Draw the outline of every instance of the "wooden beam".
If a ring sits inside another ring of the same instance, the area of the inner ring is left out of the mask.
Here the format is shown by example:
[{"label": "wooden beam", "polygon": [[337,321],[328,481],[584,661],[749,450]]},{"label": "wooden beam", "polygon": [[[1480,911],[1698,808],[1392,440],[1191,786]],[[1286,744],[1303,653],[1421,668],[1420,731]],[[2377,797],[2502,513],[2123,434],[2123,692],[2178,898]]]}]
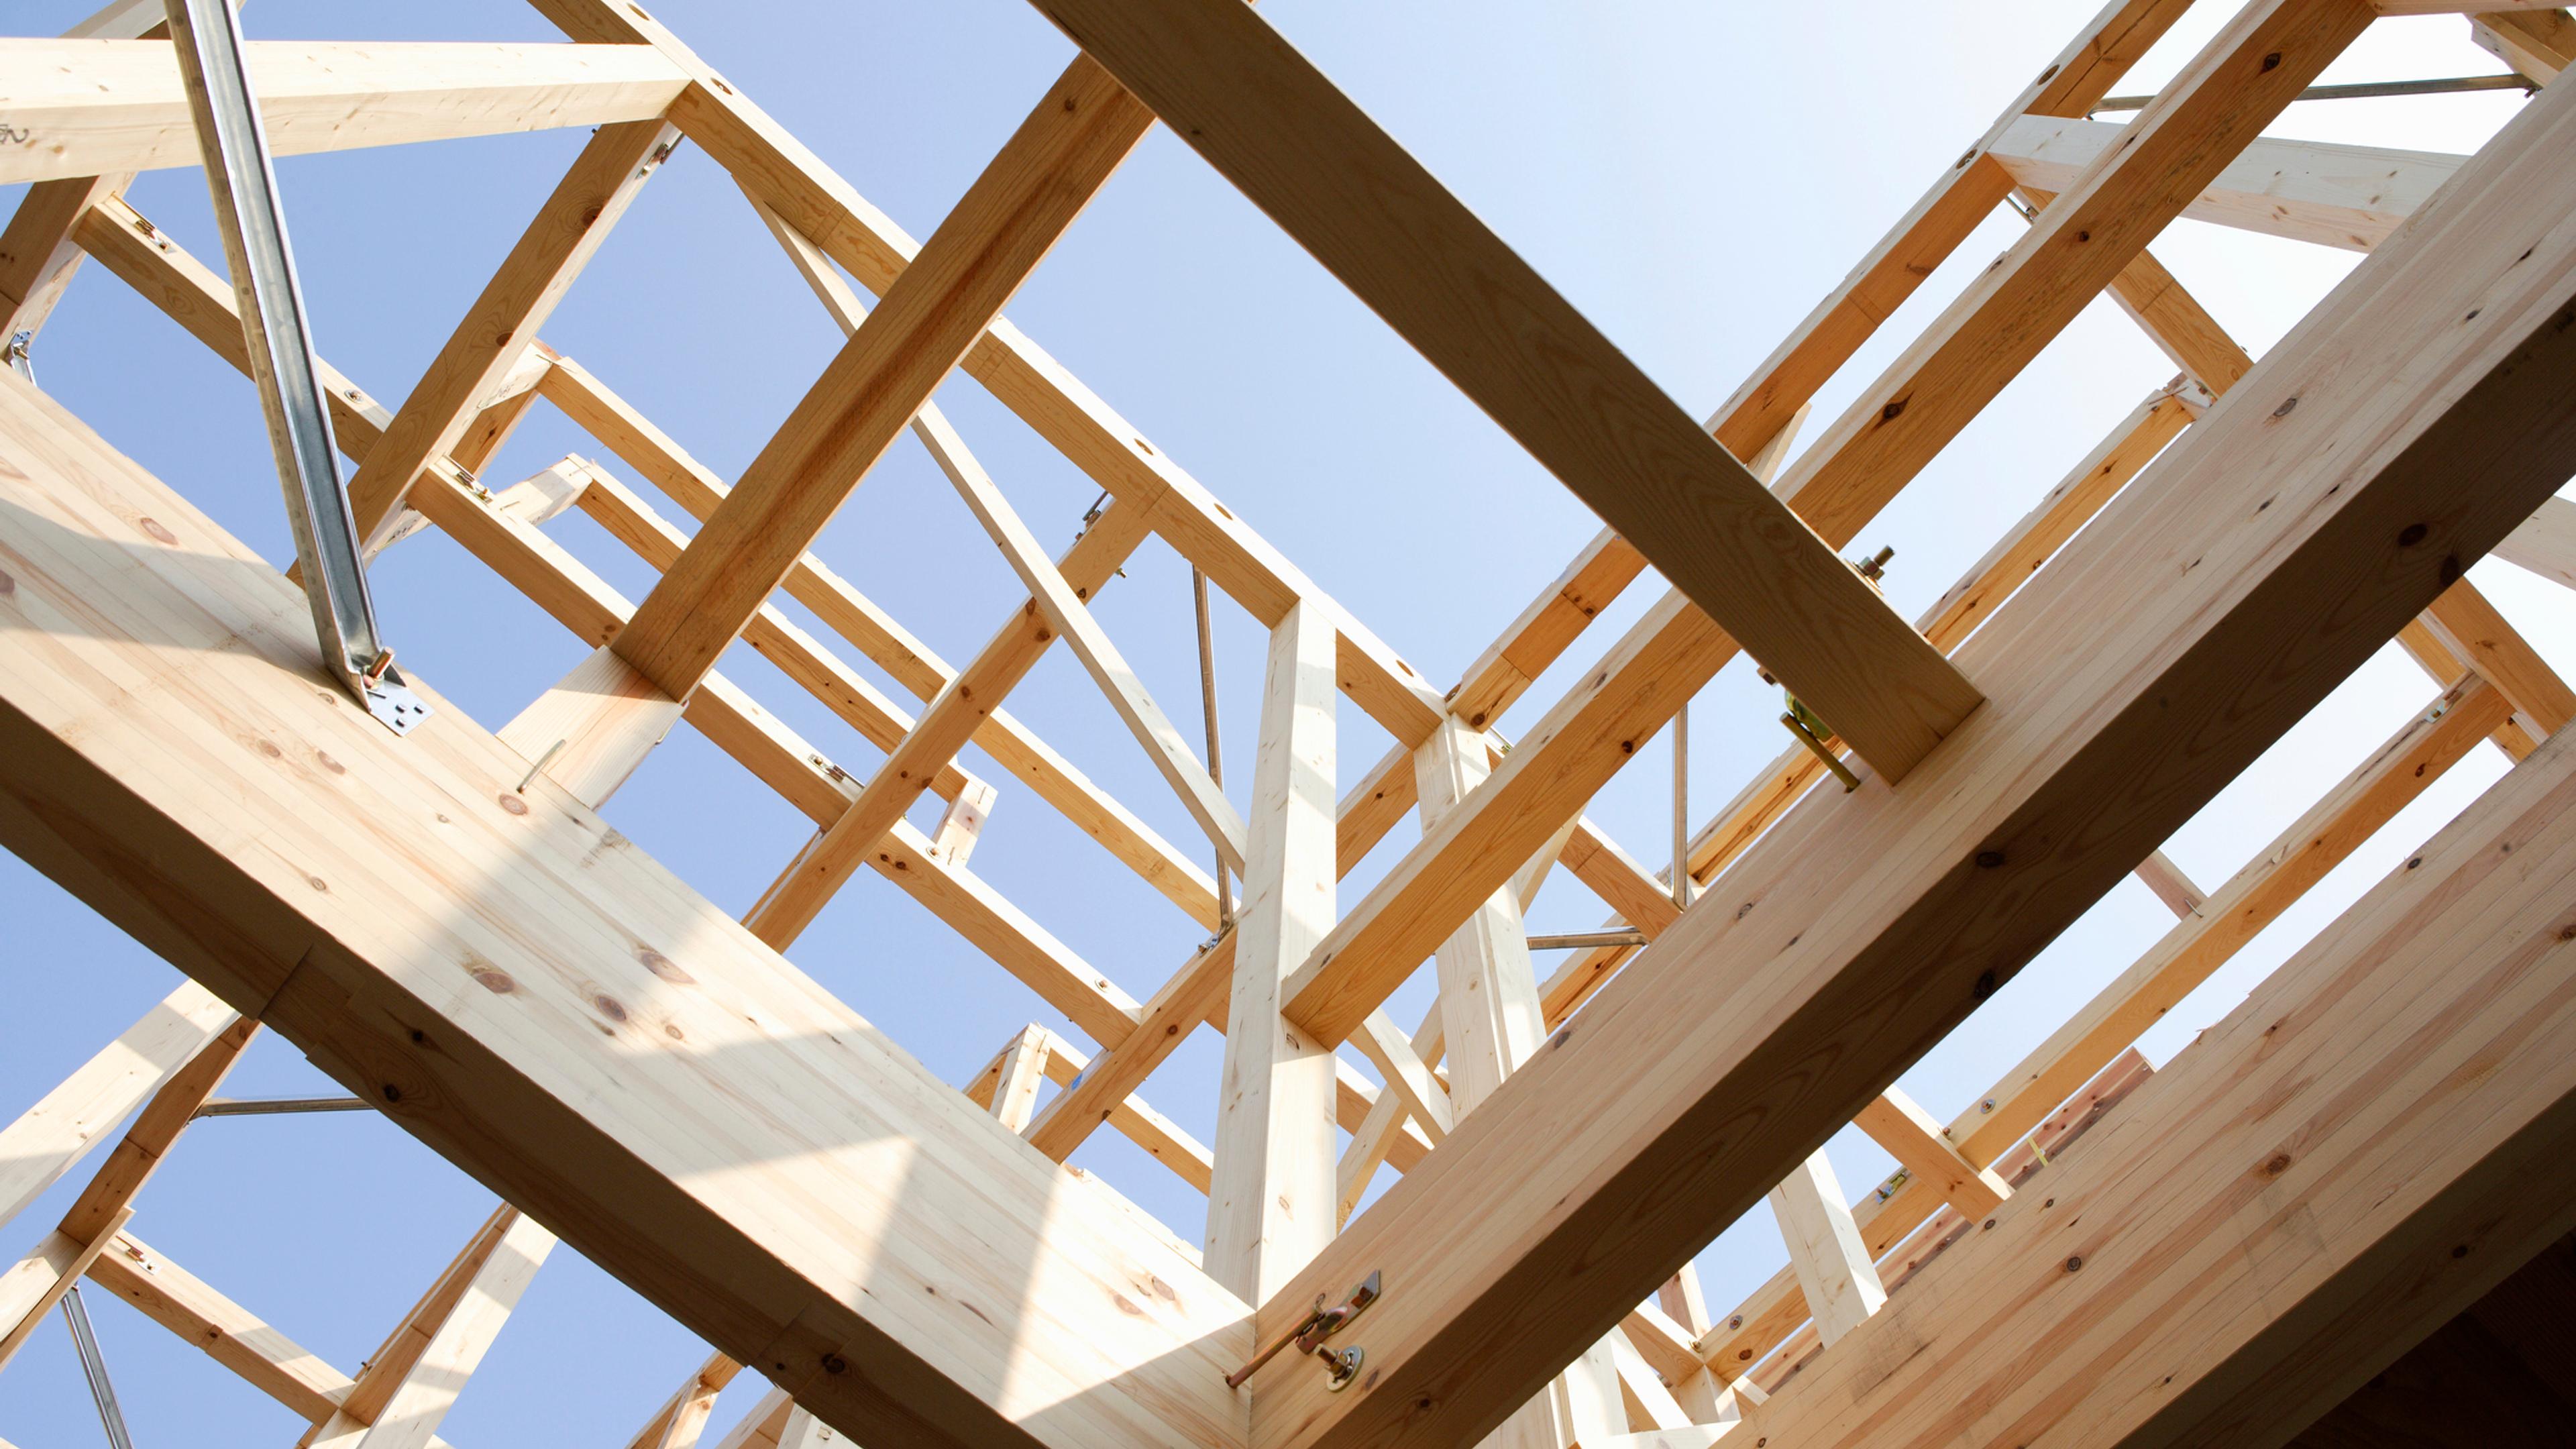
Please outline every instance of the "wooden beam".
[{"label": "wooden beam", "polygon": [[[1991,1169],[1967,1158],[1942,1124],[1901,1091],[1891,1086],[1855,1117],[1853,1122],[1899,1162],[1913,1181],[1918,1181],[1968,1217],[1982,1217],[2010,1196],[2010,1188]],[[1834,1197],[1833,1206],[1841,1208],[1839,1195]]]},{"label": "wooden beam", "polygon": [[718,1395],[739,1375],[741,1364],[719,1351],[714,1353],[673,1394],[629,1442],[629,1449],[696,1449]]},{"label": "wooden beam", "polygon": [[862,479],[1145,133],[1153,117],[1094,65],[1078,59],[1047,92],[869,319],[840,351],[613,643],[619,656],[672,699],[685,700]]},{"label": "wooden beam", "polygon": [[[918,832],[903,824],[884,836],[865,860],[1096,1039],[1122,1039],[1133,1029],[1135,1003],[978,878],[939,859]],[[626,601],[545,535],[494,508],[458,476],[433,468],[433,482],[416,500],[445,530],[578,636],[595,644],[613,634],[631,610]],[[104,205],[80,231],[85,246],[238,368],[247,366],[229,287],[121,202]],[[688,717],[710,740],[822,827],[848,810],[855,789],[844,773],[718,674],[690,701]],[[320,364],[342,449],[356,453],[377,438],[391,415],[326,363]],[[513,786],[532,763],[521,756]],[[548,376],[573,369],[560,362]]]},{"label": "wooden beam", "polygon": [[[1734,1312],[1718,1320],[1692,1346],[1692,1353],[1746,1403],[1759,1402],[1764,1390],[1751,1375],[1759,1367],[1776,1387],[1782,1374],[1803,1358],[1799,1347],[1820,1348],[1793,1272],[1785,1265]],[[1997,1173],[2020,1189],[2153,1073],[2133,1047],[1996,1164]],[[1919,1215],[1904,1209],[1929,1202],[1929,1194],[1884,1196],[1875,1189],[1862,1193],[1852,1212],[1866,1244],[1883,1265],[1882,1279],[1893,1297],[1909,1280],[1909,1253],[1929,1253],[1930,1245],[1968,1222],[1945,1204]]]},{"label": "wooden beam", "polygon": [[[983,882],[943,860],[911,826],[898,824],[865,858],[868,865],[906,891],[1094,1038],[1113,1048],[1137,1033],[1137,1005]],[[458,540],[578,635],[596,642],[612,634],[629,611],[626,601],[541,534],[483,502],[461,478],[442,474],[420,500]],[[1213,897],[1206,877],[1000,711],[975,739],[1175,901],[1213,921]],[[123,277],[237,367],[246,365],[228,287],[119,201],[90,218],[80,234]],[[829,826],[851,807],[852,788],[838,769],[717,674],[689,703],[690,722],[819,825]],[[628,458],[685,503],[698,499],[710,511],[722,491],[707,474],[569,359],[556,358],[544,375],[544,387],[589,427],[610,426]],[[956,675],[808,556],[804,571],[818,591],[805,601],[846,633],[868,636],[904,653],[882,659],[897,678],[926,695],[942,687],[925,680],[978,678],[974,665]],[[391,415],[326,363],[321,365],[342,448],[362,448],[378,436]],[[1072,577],[1094,567],[1105,580],[1135,537],[1108,526],[1120,511],[1114,504],[1060,565]],[[1364,1122],[1376,1095],[1354,1071],[1336,1064],[1336,1105],[1344,1127]],[[1429,1150],[1429,1141],[1408,1126],[1394,1141],[1390,1160],[1406,1168]],[[1231,934],[1219,949],[1230,964]]]},{"label": "wooden beam", "polygon": [[299,1417],[317,1423],[329,1418],[354,1384],[351,1379],[128,1232],[119,1232],[88,1270],[90,1278],[197,1348]]},{"label": "wooden beam", "polygon": [[196,984],[187,981],[0,1132],[0,1226],[4,1226],[85,1157],[105,1133],[146,1100],[209,1042],[234,1023],[238,1013]]},{"label": "wooden beam", "polygon": [[[1203,1194],[1211,1189],[1213,1166],[1210,1150],[1138,1096],[1130,1094],[1109,1111],[1108,1124]],[[1090,1059],[1081,1050],[1050,1032],[1044,1070],[1060,1088],[1070,1089],[1090,1067]]]},{"label": "wooden beam", "polygon": [[1765,446],[2010,194],[2011,177],[1985,155],[1985,147],[2023,115],[2079,117],[2087,113],[2187,10],[2192,0],[2110,0],[1959,159],[1708,420],[1707,427],[1729,450],[1746,457]]},{"label": "wooden beam", "polygon": [[1329,928],[1334,906],[1335,707],[1333,630],[1329,619],[1298,607],[1271,634],[1248,834],[1244,900],[1238,918],[1208,1217],[1206,1260],[1209,1274],[1251,1304],[1268,1298],[1330,1241],[1333,1233],[1333,1051],[1308,1037],[1282,1014],[1282,980]]},{"label": "wooden beam", "polygon": [[2537,7],[2479,15],[2472,21],[2472,39],[2526,78],[2543,85],[2554,81],[2570,64],[2576,64],[2576,18],[2563,8]]},{"label": "wooden beam", "polygon": [[233,1068],[259,1023],[238,1017],[213,1034],[157,1088],[126,1133],[66,1211],[56,1229],[5,1272],[0,1272],[0,1366],[5,1366],[32,1333],[40,1320],[82,1275],[133,1213],[132,1201],[157,1170],[174,1141]]},{"label": "wooden beam", "polygon": [[1304,246],[1768,668],[1825,717],[1891,782],[1899,780],[1979,703],[1977,691],[1787,508],[1609,341],[1249,7],[1174,0],[1122,4],[1059,0],[1041,9]]},{"label": "wooden beam", "polygon": [[[2146,240],[2218,171],[2226,151],[2250,138],[2370,20],[2359,0],[2262,0],[2222,31],[2137,125],[2136,143],[2047,210],[2021,244],[1985,273],[1831,430],[1790,467],[1778,488],[1829,541],[1844,544],[2067,322],[2142,252]],[[1464,916],[1423,910],[1426,877],[1468,901],[1513,867],[1545,833],[1504,781],[1522,771],[1571,784],[1606,779],[1621,756],[1599,757],[1641,743],[1644,736],[1621,730],[1550,731],[1544,725],[1499,773],[1494,797],[1435,839],[1427,838],[1342,923],[1328,947],[1334,956],[1301,972],[1292,1009],[1312,1032],[1339,1041],[1393,983],[1382,975],[1420,958],[1419,950],[1351,949],[1402,929],[1388,914],[1428,931]],[[1654,725],[1733,654],[1732,640],[1695,620],[1651,616],[1670,630],[1633,629],[1626,663],[1656,662],[1651,680],[1598,671],[1586,683],[1624,703],[1662,708]]]},{"label": "wooden beam", "polygon": [[1948,1130],[1969,1162],[1990,1164],[2071,1092],[2155,1024],[2494,730],[2510,712],[2501,692],[2475,677],[2421,710],[2208,899],[2061,1025]]},{"label": "wooden beam", "polygon": [[1386,1089],[1423,1128],[1435,1145],[1446,1138],[1454,1122],[1448,1090],[1435,1078],[1432,1070],[1413,1049],[1410,1041],[1382,1011],[1372,1013],[1353,1040],[1377,1068],[1386,1084]]},{"label": "wooden beam", "polygon": [[[572,126],[612,124],[657,118],[682,91],[686,78],[667,59],[642,47],[542,44],[321,42],[246,41],[243,55],[272,156],[282,156]],[[203,164],[195,126],[172,49],[166,41],[12,38],[0,51],[0,94],[9,97],[11,128],[0,140],[0,184],[89,178]]]},{"label": "wooden beam", "polygon": [[[963,669],[952,668],[809,552],[789,574],[785,590],[911,692],[933,705],[902,739],[883,745],[891,752],[910,742],[916,756],[956,725],[940,722],[939,702],[956,686],[952,709],[1001,698],[1042,652],[1034,620],[1018,611],[990,645]],[[1218,924],[1213,884],[1202,867],[1183,855],[998,706],[961,717],[976,744],[1169,899],[1210,930]],[[545,396],[702,524],[729,491],[716,477],[573,359],[560,359],[545,380]],[[1114,501],[1058,562],[1058,568],[1095,595],[1146,534],[1134,509]],[[934,789],[948,766],[926,761],[908,774],[929,778]]]},{"label": "wooden beam", "polygon": [[[1444,710],[1437,690],[1131,424],[1006,319],[997,319],[965,355],[964,369],[1101,487],[1147,513],[1156,532],[1267,627],[1276,627],[1293,604],[1307,602],[1332,615],[1339,635],[1339,685],[1406,746],[1419,742]],[[640,7],[611,0],[531,0],[549,19],[580,40],[651,45],[693,77],[672,118],[755,198],[883,298],[920,249],[904,232]]]},{"label": "wooden beam", "polygon": [[[2460,155],[2260,138],[2248,144],[2180,214],[2186,218],[2354,251],[2372,250],[2467,160]],[[2018,185],[2052,193],[2069,189],[2092,164],[2119,144],[2126,127],[2116,123],[2027,115],[2004,130],[1989,152]]]},{"label": "wooden beam", "polygon": [[[798,972],[544,780],[516,794],[525,764],[444,699],[434,726],[399,741],[321,691],[301,592],[21,381],[0,377],[1,514],[16,618],[82,618],[81,630],[0,629],[0,841],[236,1005],[247,1003],[320,1066],[702,1335],[859,1437],[936,1444],[1229,1446],[1242,1430],[1221,1375],[1251,1352],[1246,1308],[1112,1205],[1078,1191]],[[1032,1323],[1100,1315],[1118,1330],[1075,1337],[1032,1331]],[[149,515],[179,542],[143,542],[128,519]],[[303,768],[322,749],[348,773]],[[137,670],[164,690],[133,691]]]},{"label": "wooden beam", "polygon": [[[875,688],[862,674],[774,607],[766,604],[744,632],[743,639],[880,749],[898,749],[916,723],[911,716]],[[580,488],[572,502],[654,569],[667,569],[686,547],[688,537],[601,465],[576,459]],[[931,775],[927,788],[952,802],[966,797],[971,790],[991,790],[951,762]],[[510,513],[505,494],[494,500],[495,511]]]},{"label": "wooden beam", "polygon": [[2576,693],[2482,595],[2464,580],[2437,598],[2425,617],[2434,634],[2474,671],[2495,684],[2537,736],[2546,739],[2576,717]]},{"label": "wooden beam", "polygon": [[1977,1440],[2140,1444],[2281,1442],[2576,1223],[2576,1174],[2563,1146],[2576,1110],[2576,1013],[2568,995],[2567,903],[2576,873],[2576,749],[2546,745],[2327,929],[2144,1087],[2094,1146],[1996,1214],[1993,1230],[1928,1265],[1909,1294],[1801,1374],[1797,1389],[1748,1414],[1741,1432],[1769,1442],[1821,1446]]},{"label": "wooden beam", "polygon": [[[2539,96],[2438,196],[1962,648],[1990,701],[1932,761],[1919,791],[1809,797],[1739,860],[1726,894],[1708,896],[1596,997],[1579,1024],[1339,1237],[1261,1322],[1369,1263],[1389,1286],[1367,1325],[1377,1380],[1334,1396],[1293,1375],[1256,1403],[1255,1445],[1268,1449],[1363,1442],[1401,1419],[1409,1433],[1466,1439],[1492,1424],[1818,1145],[2419,611],[2576,470],[2576,399],[2554,381],[2576,365],[2576,232],[2556,224],[2576,208],[2576,175],[2558,162],[2576,140],[2576,91]],[[2152,597],[2153,605],[2105,612],[2074,601]],[[1552,1144],[1541,1172],[1520,1151],[1532,1139]],[[1984,801],[1953,812],[1928,801]]]},{"label": "wooden beam", "polygon": [[1039,612],[1062,637],[1121,719],[1231,869],[1243,869],[1244,822],[1180,732],[1165,715],[1090,611],[1083,593],[1051,562],[1036,538],[935,407],[925,404],[916,417],[916,427],[941,439],[932,454],[1036,602]]},{"label": "wooden beam", "polygon": [[538,330],[680,138],[677,130],[657,118],[601,127],[590,139],[449,337],[347,484],[354,524],[369,550],[381,549],[413,486],[432,459],[454,452],[480,407],[534,346]]},{"label": "wooden beam", "polygon": [[0,1324],[9,1325],[0,1335],[0,1368],[5,1368],[63,1297],[74,1287],[134,1212],[130,1205],[122,1205],[109,1212],[104,1231],[86,1240],[74,1239],[58,1230],[0,1278]]},{"label": "wooden beam", "polygon": [[2544,502],[2538,511],[2497,546],[2495,555],[2565,587],[2576,588],[2576,502],[2554,496]]},{"label": "wooden beam", "polygon": [[1882,1307],[1888,1297],[1821,1148],[1795,1167],[1768,1196],[1795,1271],[1820,1334],[1829,1346],[1851,1332]]},{"label": "wooden beam", "polygon": [[[489,1231],[478,1238],[382,1352],[363,1368],[356,1385],[331,1419],[318,1426],[305,1442],[315,1449],[427,1449],[430,1439],[513,1312],[518,1300],[556,1243],[552,1233],[506,1206]],[[368,1420],[356,1417],[361,1405],[372,1406],[380,1393],[382,1401]]]},{"label": "wooden beam", "polygon": [[1032,1024],[1021,1032],[1004,1052],[1001,1072],[988,1107],[994,1118],[1015,1134],[1025,1131],[1034,1112],[1038,1090],[1047,1075],[1048,1035],[1043,1028]]}]

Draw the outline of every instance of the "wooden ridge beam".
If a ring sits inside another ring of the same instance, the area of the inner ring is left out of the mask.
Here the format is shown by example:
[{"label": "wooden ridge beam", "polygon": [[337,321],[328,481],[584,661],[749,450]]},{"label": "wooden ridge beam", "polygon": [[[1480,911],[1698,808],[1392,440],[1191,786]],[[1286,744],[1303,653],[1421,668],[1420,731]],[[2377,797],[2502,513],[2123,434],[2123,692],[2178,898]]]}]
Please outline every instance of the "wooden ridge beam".
[{"label": "wooden ridge beam", "polygon": [[[2576,362],[2576,176],[2558,162],[2576,140],[2576,94],[2551,89],[2528,106],[2411,224],[2369,258],[2236,389],[1963,647],[1990,701],[1927,766],[1922,791],[1810,797],[1739,861],[1736,880],[1639,955],[1565,1036],[1335,1241],[1281,1302],[1301,1302],[1364,1263],[1384,1273],[1388,1294],[1368,1317],[1375,1382],[1332,1396],[1302,1375],[1283,1379],[1255,1407],[1259,1449],[1474,1436],[1596,1337],[1965,1015],[2576,470],[2576,399],[2557,383]],[[2283,12],[2260,4],[2216,48],[2229,57]],[[2069,600],[2138,599],[2138,608],[2097,612]],[[1552,1144],[1541,1171],[1517,1150],[1532,1139]]]},{"label": "wooden ridge beam", "polygon": [[2282,1442],[2576,1223],[2576,1175],[2563,1145],[2576,1115],[2576,1006],[2567,990],[2567,900],[2576,880],[2576,750],[2561,740],[2520,766],[2149,1081],[2091,1149],[2053,1174],[2046,1198],[2024,1194],[1995,1214],[1993,1229],[1928,1266],[1913,1292],[1800,1374],[1798,1388],[1749,1413],[1741,1431],[1770,1442],[1819,1446],[2036,1441],[2067,1435],[2121,1445]]},{"label": "wooden ridge beam", "polygon": [[[444,700],[432,726],[397,740],[322,691],[300,592],[20,380],[0,378],[11,616],[38,625],[0,631],[0,840],[231,1002],[248,1005],[323,1068],[726,1352],[782,1383],[856,1439],[944,1444],[1223,1446],[1238,1442],[1242,1414],[1220,1377],[1251,1351],[1246,1308],[1118,1210],[1079,1191],[728,918],[543,780],[517,794],[526,764]],[[1072,1337],[1029,1329],[1060,1314],[1117,1329]],[[192,708],[167,709],[127,680],[186,690]],[[156,546],[130,520],[153,517],[178,542]],[[347,773],[306,768],[325,749]]]},{"label": "wooden ridge beam", "polygon": [[[603,45],[298,41],[246,41],[243,55],[272,156],[282,156],[573,126],[606,125],[657,118],[681,94],[687,78],[665,58],[644,47]],[[194,123],[173,50],[166,41],[14,38],[0,48],[0,95],[8,96],[12,126],[0,150],[0,184],[90,178],[203,164]]]},{"label": "wooden ridge beam", "polygon": [[1167,120],[1188,141],[1747,649],[1841,731],[1889,782],[1899,780],[1980,702],[1976,690],[1738,461],[1249,7],[1168,0],[1125,4],[1054,0],[1041,10]]}]

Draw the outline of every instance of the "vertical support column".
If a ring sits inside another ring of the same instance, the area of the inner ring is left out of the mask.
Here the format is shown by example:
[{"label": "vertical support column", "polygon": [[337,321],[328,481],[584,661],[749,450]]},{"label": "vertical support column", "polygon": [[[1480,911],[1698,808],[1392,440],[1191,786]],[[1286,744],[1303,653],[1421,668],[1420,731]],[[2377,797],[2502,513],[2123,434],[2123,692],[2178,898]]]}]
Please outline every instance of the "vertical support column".
[{"label": "vertical support column", "polygon": [[1324,612],[1300,602],[1271,634],[1245,856],[1244,896],[1239,915],[1207,1230],[1206,1269],[1218,1282],[1256,1306],[1307,1263],[1335,1232],[1334,1053],[1289,1025],[1281,1015],[1282,980],[1305,961],[1335,923],[1335,783],[1336,629]]},{"label": "vertical support column", "polygon": [[[1436,952],[1439,1002],[1450,1072],[1450,1105],[1454,1117],[1462,1121],[1536,1051],[1546,1031],[1518,896],[1507,886],[1491,895]],[[1485,1441],[1489,1449],[1562,1449],[1623,1434],[1628,1430],[1611,1341],[1596,1344]],[[1426,831],[1467,798],[1491,773],[1482,735],[1455,717],[1448,717],[1414,753],[1419,812]]]}]

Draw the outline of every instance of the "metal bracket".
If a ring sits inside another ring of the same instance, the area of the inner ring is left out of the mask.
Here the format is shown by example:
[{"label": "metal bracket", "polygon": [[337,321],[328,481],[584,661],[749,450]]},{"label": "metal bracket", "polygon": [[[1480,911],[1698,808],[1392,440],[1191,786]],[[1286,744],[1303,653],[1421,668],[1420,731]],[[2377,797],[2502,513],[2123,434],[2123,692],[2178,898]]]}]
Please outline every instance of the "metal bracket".
[{"label": "metal bracket", "polygon": [[1342,1304],[1327,1307],[1326,1299],[1319,1295],[1313,1308],[1304,1318],[1266,1343],[1247,1364],[1225,1378],[1229,1389],[1240,1389],[1254,1373],[1291,1345],[1300,1352],[1316,1356],[1325,1365],[1329,1378],[1328,1388],[1337,1392],[1356,1379],[1365,1351],[1357,1346],[1337,1349],[1323,1348],[1324,1342],[1345,1327],[1381,1297],[1380,1274],[1373,1270]]},{"label": "metal bracket", "polygon": [[5,359],[9,367],[32,385],[36,380],[32,367],[30,350],[34,333],[30,330],[19,330],[9,337],[5,346]]},{"label": "metal bracket", "polygon": [[1786,696],[1787,709],[1780,717],[1780,722],[1842,783],[1846,794],[1857,790],[1859,782],[1855,774],[1833,751],[1827,742],[1834,737],[1831,729],[1793,696]]}]

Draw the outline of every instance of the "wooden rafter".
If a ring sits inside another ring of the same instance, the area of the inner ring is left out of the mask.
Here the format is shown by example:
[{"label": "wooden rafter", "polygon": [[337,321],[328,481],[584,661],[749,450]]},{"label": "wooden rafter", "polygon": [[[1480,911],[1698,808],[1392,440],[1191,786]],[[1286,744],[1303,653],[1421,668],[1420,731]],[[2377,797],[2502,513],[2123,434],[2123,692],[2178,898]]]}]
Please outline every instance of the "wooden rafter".
[{"label": "wooden rafter", "polygon": [[[2558,323],[2576,294],[2576,237],[2511,221],[2576,211],[2576,177],[2553,165],[2576,121],[2576,100],[2546,92],[2250,376],[2090,529],[1968,643],[1990,702],[1926,767],[1992,798],[1956,819],[1866,797],[1810,798],[1742,858],[1721,914],[1695,910],[1605,989],[1568,1043],[1544,1056],[1447,1146],[1448,1170],[1401,1184],[1322,1255],[1289,1300],[1369,1264],[1419,1286],[1371,1310],[1372,1349],[1387,1365],[1374,1385],[1331,1397],[1302,1376],[1280,1384],[1255,1431],[1259,1445],[1345,1442],[1429,1392],[1462,1435],[1489,1424],[1742,1208],[1748,1184],[1776,1182],[1910,1059],[2154,847],[2183,817],[2576,471],[2576,401],[2542,380],[2576,342]],[[2150,597],[2123,573],[2159,568],[2168,548],[2203,565],[2161,573],[2155,607],[2087,617],[2061,600]],[[1745,1026],[1726,1000],[1757,962],[1765,1028]],[[1545,1171],[1486,1145],[1536,1136],[1553,1145]],[[1808,1062],[1792,1104],[1766,1062]],[[1713,1100],[1760,1129],[1714,1137]],[[2052,651],[2072,647],[2094,665],[2070,676]],[[1858,1050],[1850,1024],[1863,1019],[1881,1054]],[[1586,1114],[1614,1111],[1620,1126],[1587,1133]],[[2231,55],[2245,36],[2241,21],[2215,47]],[[2348,439],[2328,455],[2300,439]],[[2462,494],[2463,469],[2487,481]],[[1549,1303],[1543,1324],[1520,1305]],[[1586,1273],[1549,1272],[1580,1257]]]}]

